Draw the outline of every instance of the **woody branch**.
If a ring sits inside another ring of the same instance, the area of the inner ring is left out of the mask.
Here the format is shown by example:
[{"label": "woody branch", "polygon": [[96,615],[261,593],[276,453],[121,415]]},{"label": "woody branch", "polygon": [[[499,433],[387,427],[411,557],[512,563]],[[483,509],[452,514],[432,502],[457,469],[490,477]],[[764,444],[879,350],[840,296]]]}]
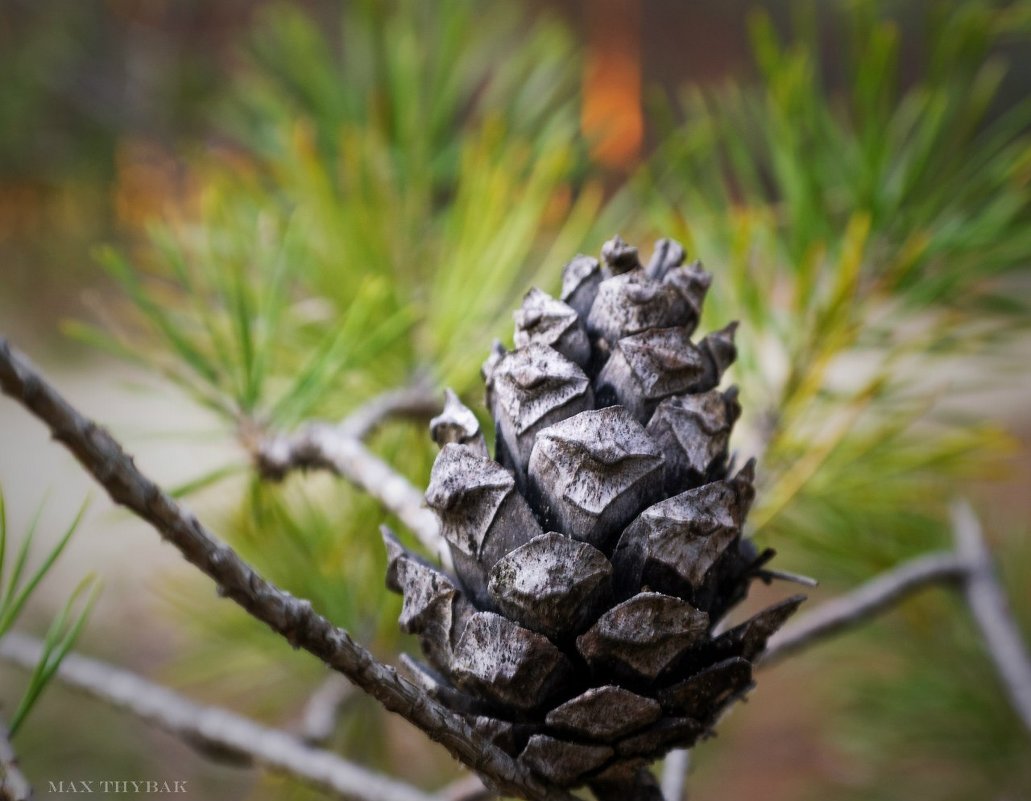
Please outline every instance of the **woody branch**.
[{"label": "woody branch", "polygon": [[[218,707],[199,704],[173,691],[111,664],[73,653],[66,656],[58,669],[58,678],[66,685],[126,711],[176,736],[210,758],[243,766],[256,765],[285,774],[323,790],[342,801],[434,801],[434,797],[415,788],[365,769],[331,752],[311,746],[287,732],[262,725],[241,715]],[[23,634],[10,631],[0,642],[0,659],[30,671],[36,666],[43,652],[42,642]]]},{"label": "woody branch", "polygon": [[149,523],[184,556],[217,584],[219,591],[285,638],[291,645],[304,649],[344,675],[388,709],[404,717],[497,787],[499,791],[534,799],[572,800],[571,794],[547,786],[500,749],[477,735],[461,716],[444,707],[354,641],[349,634],[316,612],[308,600],[298,599],[267,581],[137,468],[132,459],[109,433],[72,407],[5,338],[0,338],[0,388],[48,426],[54,438],[64,444],[117,503]]}]

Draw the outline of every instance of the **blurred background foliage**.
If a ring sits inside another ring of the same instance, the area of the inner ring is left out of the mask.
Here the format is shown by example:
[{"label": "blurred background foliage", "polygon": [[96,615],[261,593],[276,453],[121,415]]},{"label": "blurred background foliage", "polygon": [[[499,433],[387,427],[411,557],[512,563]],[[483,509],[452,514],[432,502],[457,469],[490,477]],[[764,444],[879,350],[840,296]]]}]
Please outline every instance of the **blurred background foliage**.
[{"label": "blurred background foliage", "polygon": [[[39,508],[31,525],[22,537],[16,553],[9,553],[7,513],[5,496],[0,486],[0,637],[13,629],[29,602],[61,555],[79,525],[85,506],[39,563],[32,569],[29,565],[43,504]],[[11,739],[16,735],[47,685],[52,680],[62,661],[75,644],[85,624],[99,588],[95,575],[87,575],[79,583],[51,621],[42,640],[41,655],[26,684],[22,696],[3,719],[4,736]]]},{"label": "blurred background foliage", "polygon": [[[309,418],[338,418],[383,390],[421,381],[454,388],[481,411],[479,368],[494,337],[511,342],[511,311],[531,284],[556,292],[563,263],[577,251],[595,252],[614,231],[643,244],[663,235],[676,236],[716,274],[703,327],[739,318],[739,361],[732,371],[747,413],[735,438],[740,454],[761,454],[761,491],[750,521],[757,540],[780,550],[785,567],[820,577],[824,598],[917,553],[950,545],[943,511],[957,492],[982,498],[1014,607],[1031,633],[1026,485],[1026,395],[1013,415],[1014,379],[1026,372],[1031,207],[1028,70],[1018,57],[1031,34],[1031,2],[943,2],[705,3],[692,10],[643,2],[438,2],[118,2],[12,3],[0,13],[0,58],[11,87],[0,102],[0,312],[50,297],[75,337],[163,375],[219,421],[222,440],[242,446],[257,432],[288,429]],[[693,797],[850,798],[1002,799],[1031,794],[1031,749],[999,690],[961,603],[936,590],[869,628],[767,673],[749,706],[697,751]],[[241,446],[236,457],[176,488],[212,510],[211,525],[264,573],[390,657],[415,646],[395,633],[399,601],[384,590],[378,505],[338,480],[307,474],[273,485],[256,478]],[[184,629],[186,643],[160,667],[161,679],[289,726],[323,672],[228,605],[214,604],[202,581],[176,575],[159,586],[168,615],[154,625]],[[362,698],[349,705],[333,747],[429,786],[456,775],[437,749]],[[371,447],[421,487],[435,452],[422,428],[396,423],[376,433]],[[90,758],[145,773],[151,756],[122,743]],[[249,787],[254,798],[315,797],[308,791],[268,778]],[[25,731],[30,743],[55,737],[44,706]],[[224,794],[226,778],[194,762],[200,785]],[[23,326],[40,336],[49,320]]]}]

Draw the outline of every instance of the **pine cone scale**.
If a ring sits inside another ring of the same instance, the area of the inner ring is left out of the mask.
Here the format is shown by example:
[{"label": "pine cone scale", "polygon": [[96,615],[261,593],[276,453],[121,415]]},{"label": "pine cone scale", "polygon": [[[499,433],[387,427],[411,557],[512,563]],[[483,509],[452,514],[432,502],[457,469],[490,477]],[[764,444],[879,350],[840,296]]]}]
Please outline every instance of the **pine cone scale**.
[{"label": "pine cone scale", "polygon": [[[548,712],[545,721],[547,726],[573,736],[585,736],[601,742],[613,742],[658,720],[662,712],[660,704],[654,699],[638,695],[614,684],[591,689]],[[619,710],[619,716],[613,715],[613,710]]]}]

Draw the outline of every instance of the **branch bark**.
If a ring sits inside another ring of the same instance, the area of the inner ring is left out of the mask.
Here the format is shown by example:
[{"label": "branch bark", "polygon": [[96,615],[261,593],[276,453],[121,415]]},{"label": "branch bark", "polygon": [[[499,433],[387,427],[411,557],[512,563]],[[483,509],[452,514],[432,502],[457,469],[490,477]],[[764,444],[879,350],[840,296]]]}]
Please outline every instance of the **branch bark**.
[{"label": "branch bark", "polygon": [[916,558],[878,576],[843,596],[826,602],[813,611],[799,617],[797,621],[781,630],[771,638],[760,664],[765,666],[778,662],[786,657],[840,632],[859,626],[871,617],[884,611],[921,589],[944,582],[955,582],[964,577],[966,568],[959,556],[949,553],[939,553]]},{"label": "branch bark", "polygon": [[921,589],[938,584],[952,584],[961,589],[1013,708],[1027,730],[1031,734],[1031,659],[997,576],[976,515],[967,501],[956,501],[951,510],[955,551],[950,553],[932,554],[914,559],[869,581],[846,595],[825,603],[773,636],[761,661],[763,666],[775,663],[828,637],[857,626]]},{"label": "branch bark", "polygon": [[442,706],[350,638],[349,634],[314,611],[309,601],[296,598],[262,578],[230,548],[219,541],[193,516],[144,475],[109,433],[74,409],[37,371],[26,358],[13,350],[6,340],[0,336],[0,388],[47,425],[56,439],[66,446],[115,501],[149,523],[189,561],[218,584],[219,591],[295,646],[307,650],[378,700],[387,710],[397,713],[445,746],[452,755],[494,783],[499,791],[534,799],[572,799],[571,795],[545,785],[503,751],[479,737],[461,716]]},{"label": "branch bark", "polygon": [[9,733],[5,725],[0,721],[0,801],[28,801],[32,796],[32,786],[20,769],[16,752],[11,744]]},{"label": "branch bark", "polygon": [[1004,688],[1026,729],[1031,733],[1031,660],[995,572],[991,557],[984,540],[980,523],[967,501],[957,501],[952,508],[953,533],[957,551],[967,567],[964,593],[974,619],[979,628]]},{"label": "branch bark", "polygon": [[[205,755],[241,765],[257,765],[291,776],[328,792],[345,801],[435,801],[434,797],[415,788],[360,767],[328,751],[312,747],[286,732],[265,726],[220,707],[201,705],[169,689],[109,664],[72,653],[62,661],[57,677],[67,685],[126,711],[180,738]],[[11,631],[0,642],[0,658],[27,670],[33,669],[41,657],[44,646],[34,638]]]},{"label": "branch bark", "polygon": [[330,673],[309,698],[302,712],[299,728],[301,736],[308,744],[323,744],[331,738],[338,725],[341,708],[353,694],[354,686],[338,673]]},{"label": "branch bark", "polygon": [[662,792],[665,801],[686,801],[686,781],[687,773],[690,767],[690,751],[686,749],[678,749],[669,753],[664,761],[661,783]]},{"label": "branch bark", "polygon": [[[422,492],[365,446],[361,440],[389,415],[431,411],[426,391],[418,398],[413,397],[414,390],[401,390],[374,400],[337,424],[313,422],[290,434],[275,434],[246,441],[261,474],[276,481],[297,469],[326,469],[345,479],[377,500],[388,511],[396,515],[430,553],[450,570],[450,552],[440,534],[437,518],[425,505]],[[433,408],[439,411],[440,403]]]},{"label": "branch bark", "polygon": [[364,441],[381,425],[388,419],[401,417],[410,418],[419,421],[427,421],[441,411],[442,403],[437,393],[424,384],[418,383],[412,386],[386,392],[370,400],[354,411],[338,425],[341,435]]}]

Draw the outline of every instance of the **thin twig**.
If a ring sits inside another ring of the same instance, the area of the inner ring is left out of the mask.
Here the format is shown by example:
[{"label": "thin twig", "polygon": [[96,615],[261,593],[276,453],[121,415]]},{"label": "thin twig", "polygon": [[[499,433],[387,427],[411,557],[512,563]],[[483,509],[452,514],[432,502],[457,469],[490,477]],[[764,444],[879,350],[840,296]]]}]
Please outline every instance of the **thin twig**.
[{"label": "thin twig", "polygon": [[545,785],[510,756],[475,733],[461,716],[441,705],[351,639],[349,634],[314,611],[309,601],[298,599],[262,578],[230,548],[216,539],[199,521],[138,470],[133,461],[107,431],[79,413],[45,381],[27,359],[16,352],[0,336],[0,388],[49,426],[53,436],[65,445],[107,491],[115,503],[124,506],[149,523],[188,560],[217,583],[221,594],[233,600],[296,647],[305,649],[347,677],[391,711],[396,712],[446,747],[455,757],[495,783],[500,791],[533,799],[572,799],[570,794]]},{"label": "thin twig", "polygon": [[360,411],[360,419],[349,418],[338,424],[310,423],[292,434],[276,434],[248,443],[252,447],[256,463],[263,474],[271,478],[280,478],[293,470],[318,468],[332,471],[375,499],[402,522],[445,567],[451,568],[451,553],[440,534],[440,527],[435,515],[426,506],[421,492],[406,478],[374,454],[351,432],[367,430],[373,422],[370,410]]},{"label": "thin twig", "polygon": [[931,585],[958,580],[963,577],[965,568],[960,558],[949,552],[918,557],[878,576],[843,596],[826,602],[774,635],[770,641],[760,664],[767,666],[837,633],[857,626],[921,589]]},{"label": "thin twig", "polygon": [[[265,726],[225,709],[199,704],[171,690],[118,667],[73,653],[65,656],[56,675],[65,684],[126,711],[181,739],[204,754],[240,765],[258,765],[303,781],[347,801],[434,801],[434,797],[410,786],[360,767],[328,751],[312,747],[286,732]],[[43,644],[35,638],[10,631],[0,642],[0,659],[28,670],[35,667],[42,655]]]},{"label": "thin twig", "polygon": [[354,693],[354,686],[342,675],[334,672],[329,674],[310,696],[302,712],[299,731],[304,740],[311,744],[323,744],[331,738],[338,725],[341,708]]},{"label": "thin twig", "polygon": [[437,393],[427,386],[417,383],[416,385],[386,392],[373,398],[359,407],[339,424],[340,434],[364,441],[371,433],[388,419],[402,417],[425,421],[440,413],[442,402]]},{"label": "thin twig", "polygon": [[979,521],[967,501],[957,501],[951,509],[955,551],[916,558],[867,582],[852,592],[824,604],[773,636],[762,659],[761,665],[769,665],[842,631],[859,625],[917,591],[931,585],[949,583],[961,588],[1014,709],[1027,729],[1031,733],[1031,660],[995,572],[990,553],[984,541]]},{"label": "thin twig", "polygon": [[690,751],[686,749],[678,749],[671,752],[666,756],[663,768],[661,783],[662,794],[665,801],[686,801],[686,783],[687,773],[690,767]]},{"label": "thin twig", "polygon": [[[0,721],[0,801],[28,801],[32,796],[32,786],[20,769],[16,752],[11,744],[9,733],[5,724]],[[31,666],[35,667],[36,663]]]},{"label": "thin twig", "polygon": [[974,619],[980,630],[1003,685],[1025,727],[1031,734],[1031,660],[995,572],[991,557],[983,537],[980,523],[967,501],[957,501],[951,508],[954,541],[957,551],[967,566],[968,571],[964,585],[964,593]]}]

